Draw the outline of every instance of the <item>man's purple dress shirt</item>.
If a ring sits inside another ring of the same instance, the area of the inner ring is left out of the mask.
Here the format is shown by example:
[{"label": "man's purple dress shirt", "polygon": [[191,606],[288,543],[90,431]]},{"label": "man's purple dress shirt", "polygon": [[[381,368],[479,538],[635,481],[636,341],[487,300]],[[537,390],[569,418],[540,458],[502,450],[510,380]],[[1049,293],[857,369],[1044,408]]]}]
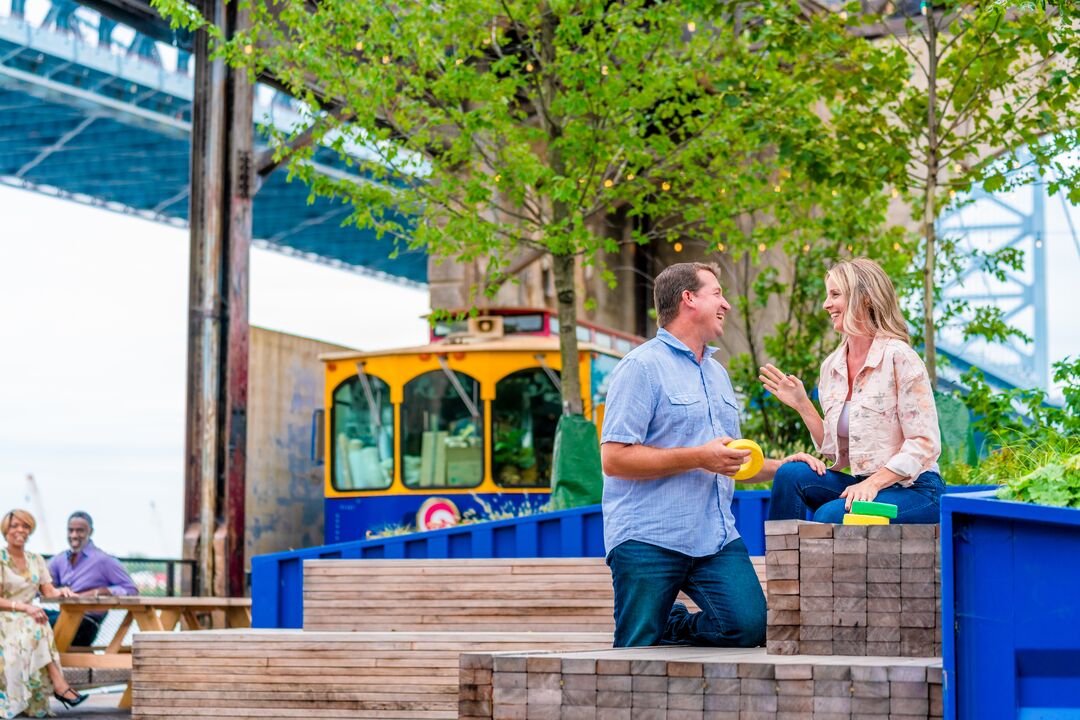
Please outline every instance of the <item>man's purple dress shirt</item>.
[{"label": "man's purple dress shirt", "polygon": [[112,595],[126,596],[139,594],[131,578],[116,559],[96,548],[92,541],[88,540],[74,566],[71,563],[71,557],[74,553],[70,550],[56,555],[49,561],[48,568],[55,586],[66,586],[77,593],[96,588],[107,587]]}]

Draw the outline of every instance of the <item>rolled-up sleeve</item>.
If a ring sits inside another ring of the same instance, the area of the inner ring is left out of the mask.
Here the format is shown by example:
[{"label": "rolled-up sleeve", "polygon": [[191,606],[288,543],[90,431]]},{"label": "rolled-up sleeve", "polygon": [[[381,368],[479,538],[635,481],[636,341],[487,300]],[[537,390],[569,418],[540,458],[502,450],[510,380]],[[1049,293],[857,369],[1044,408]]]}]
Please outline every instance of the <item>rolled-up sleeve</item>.
[{"label": "rolled-up sleeve", "polygon": [[138,590],[131,578],[118,561],[110,556],[103,558],[102,570],[107,586],[111,594],[115,596],[132,596],[138,594]]},{"label": "rolled-up sleeve", "polygon": [[612,373],[606,400],[601,439],[601,443],[611,442],[632,445],[643,444],[648,433],[649,425],[654,410],[656,389],[646,366],[634,358],[624,358]]},{"label": "rolled-up sleeve", "polygon": [[897,414],[903,436],[903,442],[900,448],[885,464],[886,468],[906,478],[912,478],[924,471],[936,462],[941,452],[940,432],[934,395],[925,366],[921,360],[914,353],[897,356],[895,368],[897,392]]}]

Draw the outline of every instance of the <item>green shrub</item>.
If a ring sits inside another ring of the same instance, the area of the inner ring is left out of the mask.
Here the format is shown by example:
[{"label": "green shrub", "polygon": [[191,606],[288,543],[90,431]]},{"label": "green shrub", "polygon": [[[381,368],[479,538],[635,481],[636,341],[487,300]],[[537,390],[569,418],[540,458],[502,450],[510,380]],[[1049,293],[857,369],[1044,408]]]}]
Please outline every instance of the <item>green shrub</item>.
[{"label": "green shrub", "polygon": [[1080,508],[1080,439],[1070,442],[1071,448],[1039,448],[1025,452],[1013,452],[1011,458],[1003,465],[1013,472],[1015,468],[1025,465],[1035,465],[1033,469],[1023,474],[1001,475],[1000,480],[1003,484],[996,495],[1001,499],[1062,507]]}]

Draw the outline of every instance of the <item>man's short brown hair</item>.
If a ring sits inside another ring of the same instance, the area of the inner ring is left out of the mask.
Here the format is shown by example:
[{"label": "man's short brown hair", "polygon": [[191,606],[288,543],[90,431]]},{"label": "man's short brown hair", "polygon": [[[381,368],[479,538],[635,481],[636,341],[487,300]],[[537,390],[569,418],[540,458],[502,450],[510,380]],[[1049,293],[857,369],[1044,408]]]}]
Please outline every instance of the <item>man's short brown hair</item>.
[{"label": "man's short brown hair", "polygon": [[686,291],[695,292],[701,288],[702,284],[699,274],[700,271],[708,271],[720,280],[719,269],[716,265],[698,262],[678,263],[665,268],[654,280],[654,300],[658,326],[663,327],[676,318],[680,308],[682,293]]}]

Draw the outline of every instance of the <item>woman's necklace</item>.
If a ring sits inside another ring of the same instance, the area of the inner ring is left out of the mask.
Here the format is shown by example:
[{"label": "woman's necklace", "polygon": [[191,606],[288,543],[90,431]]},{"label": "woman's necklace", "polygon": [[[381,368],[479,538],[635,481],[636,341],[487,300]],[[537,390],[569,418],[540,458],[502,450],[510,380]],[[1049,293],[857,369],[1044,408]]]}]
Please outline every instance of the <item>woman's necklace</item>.
[{"label": "woman's necklace", "polygon": [[8,547],[7,552],[13,568],[17,570],[21,574],[26,574],[28,570],[28,561],[24,553],[18,558]]}]

